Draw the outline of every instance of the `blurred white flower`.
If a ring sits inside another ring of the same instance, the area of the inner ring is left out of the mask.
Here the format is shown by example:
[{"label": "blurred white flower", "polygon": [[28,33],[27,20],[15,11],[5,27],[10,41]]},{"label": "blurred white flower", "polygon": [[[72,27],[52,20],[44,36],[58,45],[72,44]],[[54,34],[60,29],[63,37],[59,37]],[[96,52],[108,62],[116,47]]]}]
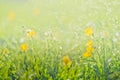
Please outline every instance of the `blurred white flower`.
[{"label": "blurred white flower", "polygon": [[117,31],[115,35],[118,37],[120,36],[120,35]]},{"label": "blurred white flower", "polygon": [[21,38],[20,41],[20,43],[23,43],[25,41],[24,38]]},{"label": "blurred white flower", "polygon": [[48,31],[43,34],[46,36],[48,36],[52,34],[52,31]]},{"label": "blurred white flower", "polygon": [[114,37],[113,42],[117,42],[119,41],[115,38]]},{"label": "blurred white flower", "polygon": [[52,38],[54,39],[52,40],[57,41],[57,38],[55,37]]},{"label": "blurred white flower", "polygon": [[45,36],[49,36],[47,35],[50,33],[46,32],[44,34]]}]

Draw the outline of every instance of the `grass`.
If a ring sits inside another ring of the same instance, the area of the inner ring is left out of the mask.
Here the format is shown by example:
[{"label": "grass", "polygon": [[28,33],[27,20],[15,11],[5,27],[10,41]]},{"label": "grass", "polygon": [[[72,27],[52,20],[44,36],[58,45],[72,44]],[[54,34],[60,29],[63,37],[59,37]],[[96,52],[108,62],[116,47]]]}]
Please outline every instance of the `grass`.
[{"label": "grass", "polygon": [[[17,0],[13,2],[5,1],[0,1],[0,8],[1,6],[0,13],[0,53],[0,80],[120,80],[120,45],[120,21],[119,0],[86,0],[88,1],[82,0],[68,0],[70,1],[64,0],[41,0],[31,1],[29,0],[25,2]],[[89,40],[93,41],[92,47],[94,48],[94,51],[90,53],[92,55],[86,58],[82,55],[86,52],[86,44]],[[92,27],[93,34],[89,36],[86,36],[85,30],[89,27]],[[27,33],[31,28],[35,33],[32,38]],[[21,50],[21,46],[24,42],[27,46],[24,51]]]}]

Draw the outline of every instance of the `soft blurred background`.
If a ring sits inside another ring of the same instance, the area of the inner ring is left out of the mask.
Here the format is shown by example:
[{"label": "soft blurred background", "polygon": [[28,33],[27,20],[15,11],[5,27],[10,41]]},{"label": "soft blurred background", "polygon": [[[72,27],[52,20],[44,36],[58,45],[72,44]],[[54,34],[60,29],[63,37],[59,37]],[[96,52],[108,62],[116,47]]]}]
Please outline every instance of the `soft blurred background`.
[{"label": "soft blurred background", "polygon": [[120,5],[120,1],[118,0],[68,0],[70,1],[66,0],[0,0],[0,37],[13,36],[19,36],[15,34],[20,34],[20,30],[21,31],[23,26],[26,28],[33,28],[40,32],[42,32],[46,31],[50,29],[55,29],[59,31],[62,30],[67,33],[68,32],[76,30],[80,31],[80,30],[88,25],[91,25],[98,28],[99,29],[118,29],[119,25],[120,17],[120,11],[119,9]]}]

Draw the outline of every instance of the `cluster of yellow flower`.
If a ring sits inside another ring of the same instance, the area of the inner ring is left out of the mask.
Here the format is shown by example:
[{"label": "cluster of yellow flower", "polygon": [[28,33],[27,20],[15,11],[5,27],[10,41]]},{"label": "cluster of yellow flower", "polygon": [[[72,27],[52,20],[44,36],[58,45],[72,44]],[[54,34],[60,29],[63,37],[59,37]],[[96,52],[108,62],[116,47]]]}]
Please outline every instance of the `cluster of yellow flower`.
[{"label": "cluster of yellow flower", "polygon": [[[28,49],[28,44],[23,42],[22,43],[20,46],[22,52],[26,52]],[[35,37],[36,34],[34,30],[29,30],[26,35],[31,38]],[[1,52],[6,55],[10,52],[9,51],[8,48],[4,48],[4,49],[0,51]]]},{"label": "cluster of yellow flower", "polygon": [[[90,57],[92,54],[94,49],[93,46],[93,41],[91,40],[89,40],[86,45],[86,51],[87,52],[83,53],[83,57],[86,58]],[[93,29],[90,27],[85,30],[85,34],[88,36],[92,36],[93,34]]]},{"label": "cluster of yellow flower", "polygon": [[84,56],[86,58],[91,56],[94,49],[93,46],[93,42],[92,41],[88,41],[86,45],[86,52],[83,54],[83,58]]},{"label": "cluster of yellow flower", "polygon": [[[26,35],[30,38],[34,38],[36,34],[34,30],[29,29],[29,31],[28,29]],[[28,50],[28,44],[26,43],[22,43],[21,46],[21,50],[24,52]]]},{"label": "cluster of yellow flower", "polygon": [[[83,57],[86,58],[90,57],[92,54],[94,50],[93,46],[93,42],[94,41],[90,40],[86,43],[86,51],[87,52],[83,53]],[[63,63],[66,65],[71,65],[72,63],[72,62],[69,57],[70,56],[65,55],[67,56],[63,56]],[[85,32],[86,36],[92,36],[93,34],[93,29],[91,27],[87,27],[89,28],[85,29]]]},{"label": "cluster of yellow flower", "polygon": [[[94,49],[93,46],[93,41],[91,40],[89,40],[86,45],[86,52],[83,54],[84,55],[82,56],[86,58],[91,56]],[[71,65],[72,63],[71,58],[70,60],[69,56],[65,55],[67,56],[63,56],[63,61],[64,65]],[[36,34],[34,30],[28,30],[26,34],[28,37],[33,38]],[[21,47],[21,51],[26,52],[28,48],[28,44],[24,43],[22,43],[20,47]],[[88,28],[85,30],[85,34],[88,36],[90,36],[94,33],[93,32],[92,28]],[[3,53],[9,53],[9,51],[6,47],[3,51]]]}]

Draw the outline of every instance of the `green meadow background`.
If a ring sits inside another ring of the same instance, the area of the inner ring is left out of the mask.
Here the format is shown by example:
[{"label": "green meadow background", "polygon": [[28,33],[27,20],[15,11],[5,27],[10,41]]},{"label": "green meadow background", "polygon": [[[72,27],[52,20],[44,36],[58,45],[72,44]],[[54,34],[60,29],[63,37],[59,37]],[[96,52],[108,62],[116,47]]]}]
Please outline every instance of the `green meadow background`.
[{"label": "green meadow background", "polygon": [[[0,0],[0,80],[120,80],[120,8],[119,10],[120,4],[120,0],[10,0]],[[94,51],[92,56],[88,58],[82,58],[82,55],[85,51],[85,45],[88,40],[93,40],[94,47]],[[71,66],[65,66],[62,61],[63,55],[68,55],[72,62]],[[33,29],[36,34],[35,38],[29,39],[26,35],[26,30]],[[92,27],[94,36],[90,37],[86,36],[84,30],[88,27]],[[28,44],[28,49],[25,53],[21,51],[20,46],[22,41]],[[9,52],[7,55],[2,53],[4,48],[8,48]],[[9,18],[10,12],[14,13],[14,17],[11,21]],[[48,34],[46,37],[46,33]]]}]

